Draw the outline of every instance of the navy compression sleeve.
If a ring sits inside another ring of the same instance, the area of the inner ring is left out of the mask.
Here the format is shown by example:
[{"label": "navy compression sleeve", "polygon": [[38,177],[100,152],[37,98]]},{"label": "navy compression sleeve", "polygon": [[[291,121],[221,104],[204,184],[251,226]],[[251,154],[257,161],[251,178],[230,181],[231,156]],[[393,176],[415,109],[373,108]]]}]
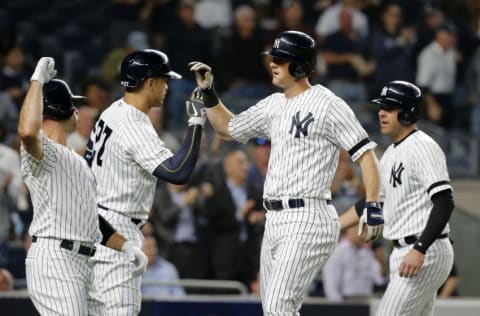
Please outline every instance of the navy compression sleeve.
[{"label": "navy compression sleeve", "polygon": [[185,184],[188,180],[195,166],[199,154],[202,131],[202,126],[198,125],[193,125],[188,128],[187,135],[181,148],[171,157],[164,161],[154,170],[153,175],[159,178],[175,184]]},{"label": "navy compression sleeve", "polygon": [[99,220],[99,226],[103,237],[101,243],[102,245],[106,245],[111,236],[117,231],[113,228],[113,227],[103,216],[99,215],[98,214]]},{"label": "navy compression sleeve", "polygon": [[426,226],[420,237],[418,239],[413,248],[425,254],[427,250],[431,245],[438,237],[441,233],[448,221],[454,208],[454,202],[451,190],[449,189],[437,193],[432,196],[433,208],[428,219]]}]

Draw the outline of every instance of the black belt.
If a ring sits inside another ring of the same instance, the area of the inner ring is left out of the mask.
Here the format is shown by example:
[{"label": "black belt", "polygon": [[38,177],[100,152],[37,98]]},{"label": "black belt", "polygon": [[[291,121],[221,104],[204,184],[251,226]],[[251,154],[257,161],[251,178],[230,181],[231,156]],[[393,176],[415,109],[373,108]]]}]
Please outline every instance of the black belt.
[{"label": "black belt", "polygon": [[[94,256],[96,251],[96,247],[95,246],[91,247],[80,245],[78,251],[78,253],[86,256],[92,257]],[[66,249],[72,251],[74,247],[74,242],[75,241],[63,239],[65,240],[61,240],[60,247],[64,249]],[[33,235],[32,240],[33,243],[37,242],[38,237]]]},{"label": "black belt", "polygon": [[[410,235],[401,239],[393,240],[392,240],[394,247],[399,248],[405,247],[402,244],[410,245],[415,243],[418,239],[418,237],[414,235]],[[443,239],[448,237],[449,236],[448,233],[444,233],[446,234],[441,234],[441,235],[436,238],[438,239]]]},{"label": "black belt", "polygon": [[[282,200],[264,200],[264,205],[267,210],[282,210],[286,208],[287,208],[287,207],[284,207]],[[289,199],[288,201],[288,209],[289,208],[300,208],[305,206],[305,203],[304,199]],[[325,200],[327,204],[332,204],[332,200]]]},{"label": "black belt", "polygon": [[[143,221],[139,219],[131,217],[130,216],[130,220],[137,226],[138,226],[139,229],[142,229],[145,224],[144,223],[142,224]],[[108,211],[110,210],[106,207],[100,204],[97,204],[98,207],[104,210]],[[142,225],[139,225],[140,224]]]}]

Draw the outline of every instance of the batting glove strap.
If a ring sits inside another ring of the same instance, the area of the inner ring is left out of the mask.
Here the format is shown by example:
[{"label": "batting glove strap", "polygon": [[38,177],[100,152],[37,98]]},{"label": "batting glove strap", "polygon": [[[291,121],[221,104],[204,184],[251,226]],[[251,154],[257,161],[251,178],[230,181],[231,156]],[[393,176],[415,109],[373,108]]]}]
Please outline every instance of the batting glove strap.
[{"label": "batting glove strap", "polygon": [[365,205],[362,216],[360,217],[358,231],[359,237],[362,233],[365,224],[367,233],[365,239],[366,240],[373,240],[378,238],[382,234],[383,230],[384,222],[382,209],[380,208],[381,204],[377,202],[366,202]]},{"label": "batting glove strap", "polygon": [[210,108],[216,106],[219,102],[219,100],[213,84],[213,82],[211,88],[207,89],[202,89],[202,90],[204,105],[206,108]]}]

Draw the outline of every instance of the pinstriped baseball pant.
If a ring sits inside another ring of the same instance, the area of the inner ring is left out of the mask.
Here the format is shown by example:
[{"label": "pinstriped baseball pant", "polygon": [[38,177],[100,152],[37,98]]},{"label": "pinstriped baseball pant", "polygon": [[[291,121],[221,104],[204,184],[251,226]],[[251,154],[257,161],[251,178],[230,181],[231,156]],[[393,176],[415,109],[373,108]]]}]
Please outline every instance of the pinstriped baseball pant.
[{"label": "pinstriped baseball pant", "polygon": [[[91,293],[91,300],[89,301],[90,311],[90,315],[96,315],[127,316],[136,315],[140,312],[141,306],[141,277],[132,277],[132,272],[134,268],[133,257],[128,257],[125,253],[117,251],[111,249],[100,245],[93,259],[95,263],[94,268],[95,281]],[[143,236],[140,230],[127,216],[111,211],[99,210],[99,213],[120,233],[142,249],[143,241]]]},{"label": "pinstriped baseball pant", "polygon": [[261,251],[260,278],[260,287],[263,311],[265,316],[297,316],[303,301],[303,297],[309,285],[318,274],[322,266],[332,253],[336,245],[339,236],[340,226],[335,208],[323,201],[315,208],[306,208],[286,209],[279,211],[268,211],[266,215],[266,226]]},{"label": "pinstriped baseball pant", "polygon": [[404,278],[399,276],[399,268],[404,256],[411,250],[413,246],[397,249],[395,247],[390,257],[390,281],[386,291],[381,300],[376,313],[377,316],[424,316],[433,315],[433,308],[438,289],[446,280],[452,268],[454,256],[453,249],[448,238],[437,239],[428,250],[425,256],[425,260],[418,276],[411,278]]},{"label": "pinstriped baseball pant", "polygon": [[87,300],[90,287],[93,282],[93,275],[92,262],[89,257],[60,247],[61,240],[40,238],[36,242],[31,245],[26,258],[26,271],[27,287],[29,295],[32,300],[35,307],[41,315],[60,315],[79,316],[88,315],[88,305]]}]

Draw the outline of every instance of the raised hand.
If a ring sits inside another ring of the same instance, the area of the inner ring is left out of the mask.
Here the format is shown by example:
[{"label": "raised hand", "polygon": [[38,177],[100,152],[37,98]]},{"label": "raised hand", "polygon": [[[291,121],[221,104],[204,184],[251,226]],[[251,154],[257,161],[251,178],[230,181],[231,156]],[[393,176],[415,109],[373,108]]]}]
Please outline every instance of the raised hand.
[{"label": "raised hand", "polygon": [[195,77],[198,85],[202,90],[208,90],[212,88],[213,82],[213,76],[211,67],[206,64],[197,61],[193,61],[188,64],[190,66],[190,70],[194,72],[195,73]]},{"label": "raised hand", "polygon": [[54,78],[57,73],[58,72],[54,69],[55,63],[54,59],[50,57],[42,57],[37,63],[35,70],[30,79],[32,81],[37,81],[43,85],[44,84],[48,82],[53,78]]}]

